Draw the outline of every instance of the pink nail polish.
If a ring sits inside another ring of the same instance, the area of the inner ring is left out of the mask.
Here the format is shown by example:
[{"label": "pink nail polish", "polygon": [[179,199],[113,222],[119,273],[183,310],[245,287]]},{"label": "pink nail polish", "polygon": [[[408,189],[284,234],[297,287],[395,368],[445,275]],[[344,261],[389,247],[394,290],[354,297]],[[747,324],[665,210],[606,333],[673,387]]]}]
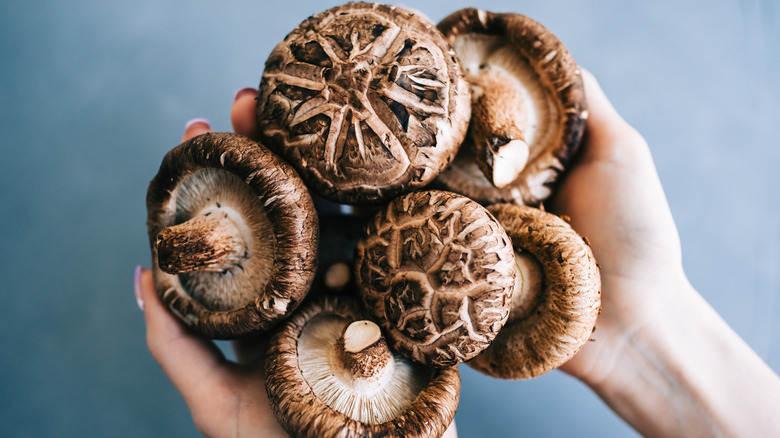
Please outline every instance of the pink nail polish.
[{"label": "pink nail polish", "polygon": [[134,291],[137,304],[141,311],[145,310],[144,309],[144,303],[141,296],[140,283],[142,268],[140,265],[135,268],[134,283]]},{"label": "pink nail polish", "polygon": [[194,118],[186,123],[185,126],[185,131],[187,130],[192,126],[196,124],[205,124],[207,128],[210,128],[210,123],[207,119],[201,118]]},{"label": "pink nail polish", "polygon": [[238,100],[241,96],[252,94],[255,98],[258,94],[258,90],[254,88],[250,87],[244,87],[246,88],[239,89],[234,95],[234,101]]}]

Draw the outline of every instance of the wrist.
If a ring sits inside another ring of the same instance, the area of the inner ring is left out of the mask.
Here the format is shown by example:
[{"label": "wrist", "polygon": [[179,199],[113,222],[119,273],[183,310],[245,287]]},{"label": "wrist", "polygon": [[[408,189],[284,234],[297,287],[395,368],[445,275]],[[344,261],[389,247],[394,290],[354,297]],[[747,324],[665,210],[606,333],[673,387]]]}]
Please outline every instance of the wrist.
[{"label": "wrist", "polygon": [[655,317],[648,319],[632,331],[628,331],[615,348],[612,366],[606,374],[591,373],[583,379],[599,396],[630,424],[645,436],[729,436],[736,435],[765,436],[777,433],[778,425],[771,410],[780,404],[780,380],[772,371],[733,331],[689,284],[685,281],[676,286],[672,298]]}]

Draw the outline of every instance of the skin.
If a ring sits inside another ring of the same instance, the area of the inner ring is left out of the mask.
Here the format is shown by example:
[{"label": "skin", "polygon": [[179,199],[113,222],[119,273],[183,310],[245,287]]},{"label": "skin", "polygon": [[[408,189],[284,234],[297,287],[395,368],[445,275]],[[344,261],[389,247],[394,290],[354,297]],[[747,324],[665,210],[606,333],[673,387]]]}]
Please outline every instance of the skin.
[{"label": "skin", "polygon": [[[602,311],[591,341],[561,369],[590,386],[605,402],[641,434],[647,436],[780,436],[780,422],[775,418],[780,401],[780,379],[717,314],[689,283],[684,273],[678,234],[648,147],[642,136],[618,115],[591,74],[583,72],[590,113],[582,152],[548,207],[553,212],[569,216],[574,229],[588,238],[602,270]],[[182,395],[198,428],[207,436],[286,436],[272,415],[265,395],[260,341],[234,343],[238,363],[228,362],[211,342],[192,335],[164,308],[155,292],[150,272],[143,271],[136,289],[145,309],[149,350]],[[239,93],[230,115],[236,132],[257,136],[253,113],[255,93]],[[211,128],[195,124],[186,129],[185,140]],[[455,436],[454,423],[445,436]]]}]

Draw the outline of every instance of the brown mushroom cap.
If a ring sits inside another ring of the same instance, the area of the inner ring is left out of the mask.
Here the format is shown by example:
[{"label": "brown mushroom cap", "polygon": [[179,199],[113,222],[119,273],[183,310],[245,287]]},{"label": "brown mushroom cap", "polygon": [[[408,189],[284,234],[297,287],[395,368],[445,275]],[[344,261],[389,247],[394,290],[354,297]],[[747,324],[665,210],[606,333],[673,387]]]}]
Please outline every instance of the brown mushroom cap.
[{"label": "brown mushroom cap", "polygon": [[[458,55],[466,75],[472,86],[473,110],[470,133],[452,165],[437,178],[435,186],[463,194],[484,204],[503,202],[531,205],[537,205],[551,194],[554,183],[574,154],[582,137],[587,114],[584,90],[579,67],[561,42],[541,24],[525,16],[511,13],[495,13],[469,8],[455,12],[440,22],[438,26]],[[511,164],[522,170],[512,182],[504,181],[501,188],[495,187],[485,175],[485,162],[495,159],[497,150],[506,146],[515,146],[509,152],[522,162]],[[478,141],[482,131],[492,131],[491,135]],[[527,143],[526,157],[521,153]],[[518,113],[511,117],[503,117],[512,113]]]},{"label": "brown mushroom cap", "polygon": [[444,191],[422,191],[408,194],[395,199],[370,223],[356,249],[355,274],[362,298],[370,314],[383,328],[395,350],[416,361],[435,366],[450,366],[472,358],[488,346],[504,324],[508,316],[515,279],[514,257],[510,241],[502,228],[487,210],[477,203],[463,196]]},{"label": "brown mushroom cap", "polygon": [[313,202],[304,185],[293,169],[277,156],[248,138],[229,133],[208,133],[194,138],[172,149],[164,158],[157,174],[150,184],[147,195],[148,229],[152,252],[152,268],[158,293],[171,310],[196,331],[213,338],[235,338],[263,331],[295,310],[308,292],[315,271],[318,242],[318,224]]},{"label": "brown mushroom cap", "polygon": [[[266,387],[273,410],[282,427],[294,437],[319,437],[323,436],[356,437],[364,436],[385,437],[437,437],[443,434],[454,417],[459,397],[460,382],[457,368],[435,369],[427,368],[396,355],[389,354],[386,345],[372,330],[364,330],[362,337],[349,334],[355,326],[377,326],[364,320],[365,316],[355,300],[344,296],[323,296],[306,304],[282,325],[271,341],[265,363]],[[367,354],[360,357],[351,356],[355,349]]]},{"label": "brown mushroom cap", "polygon": [[454,53],[434,25],[421,16],[394,6],[369,3],[349,3],[314,15],[302,23],[277,45],[267,60],[259,90],[257,115],[264,142],[294,166],[310,187],[326,198],[348,204],[382,203],[400,194],[426,185],[451,162],[466,132],[470,111],[469,88]]},{"label": "brown mushroom cap", "polygon": [[518,265],[519,279],[508,322],[488,348],[467,364],[490,376],[511,379],[518,379],[536,377],[560,366],[577,353],[593,332],[600,307],[600,273],[588,244],[565,221],[554,215],[531,207],[505,204],[499,204],[488,207],[502,225],[512,240]]}]

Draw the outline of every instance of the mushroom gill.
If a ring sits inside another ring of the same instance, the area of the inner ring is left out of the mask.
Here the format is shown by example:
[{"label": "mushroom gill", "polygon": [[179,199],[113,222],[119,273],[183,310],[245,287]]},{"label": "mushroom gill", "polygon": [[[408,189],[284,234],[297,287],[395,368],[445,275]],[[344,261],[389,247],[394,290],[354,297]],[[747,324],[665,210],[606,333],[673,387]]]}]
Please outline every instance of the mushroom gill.
[{"label": "mushroom gill", "polygon": [[469,146],[475,148],[477,157],[476,162],[490,182],[498,188],[508,185],[520,174],[527,162],[536,159],[550,140],[560,135],[561,127],[556,123],[559,118],[559,110],[554,103],[554,99],[531,63],[519,50],[504,37],[472,33],[455,36],[452,45],[464,66],[466,77],[472,87],[472,116],[469,137]]},{"label": "mushroom gill", "polygon": [[[182,285],[192,297],[199,301],[209,310],[218,311],[230,310],[242,307],[253,301],[268,282],[271,276],[276,243],[271,223],[256,195],[238,176],[221,169],[205,168],[184,178],[174,194],[176,206],[176,224],[185,224],[204,219],[221,220],[217,230],[209,229],[213,234],[220,231],[227,237],[241,240],[244,244],[241,251],[234,251],[221,258],[222,263],[214,264],[214,268],[204,267],[186,272],[166,272],[178,274]],[[169,256],[180,259],[186,255],[186,251],[179,251]],[[246,288],[241,284],[254,284],[254,289]],[[226,239],[221,239],[216,245],[223,244]]]},{"label": "mushroom gill", "polygon": [[283,428],[293,437],[315,437],[330,436],[353,437],[363,436],[408,438],[440,437],[450,424],[456,411],[459,397],[460,382],[457,368],[428,368],[392,354],[377,325],[365,319],[364,311],[355,299],[342,295],[324,295],[309,301],[281,326],[270,342],[265,361],[266,387],[269,400],[276,416]]},{"label": "mushroom gill", "polygon": [[539,23],[521,14],[489,12],[472,8],[455,11],[437,24],[464,66],[464,73],[472,88],[472,113],[469,132],[452,164],[436,178],[435,187],[463,194],[483,204],[506,202],[529,205],[538,205],[552,194],[555,183],[576,152],[583,134],[587,111],[580,69],[560,40]]},{"label": "mushroom gill", "polygon": [[[348,351],[344,334],[349,329],[355,330],[356,324],[332,315],[317,317],[304,327],[298,342],[299,361],[301,372],[315,394],[323,403],[355,420],[372,425],[383,423],[397,417],[407,409],[430,379],[432,371],[411,362],[398,355],[391,354],[383,338],[378,347],[359,358],[345,359]],[[372,344],[354,347],[355,353],[361,353]],[[361,330],[380,329],[372,322],[361,320],[370,328]],[[371,362],[374,366],[362,367],[358,364]]]}]

